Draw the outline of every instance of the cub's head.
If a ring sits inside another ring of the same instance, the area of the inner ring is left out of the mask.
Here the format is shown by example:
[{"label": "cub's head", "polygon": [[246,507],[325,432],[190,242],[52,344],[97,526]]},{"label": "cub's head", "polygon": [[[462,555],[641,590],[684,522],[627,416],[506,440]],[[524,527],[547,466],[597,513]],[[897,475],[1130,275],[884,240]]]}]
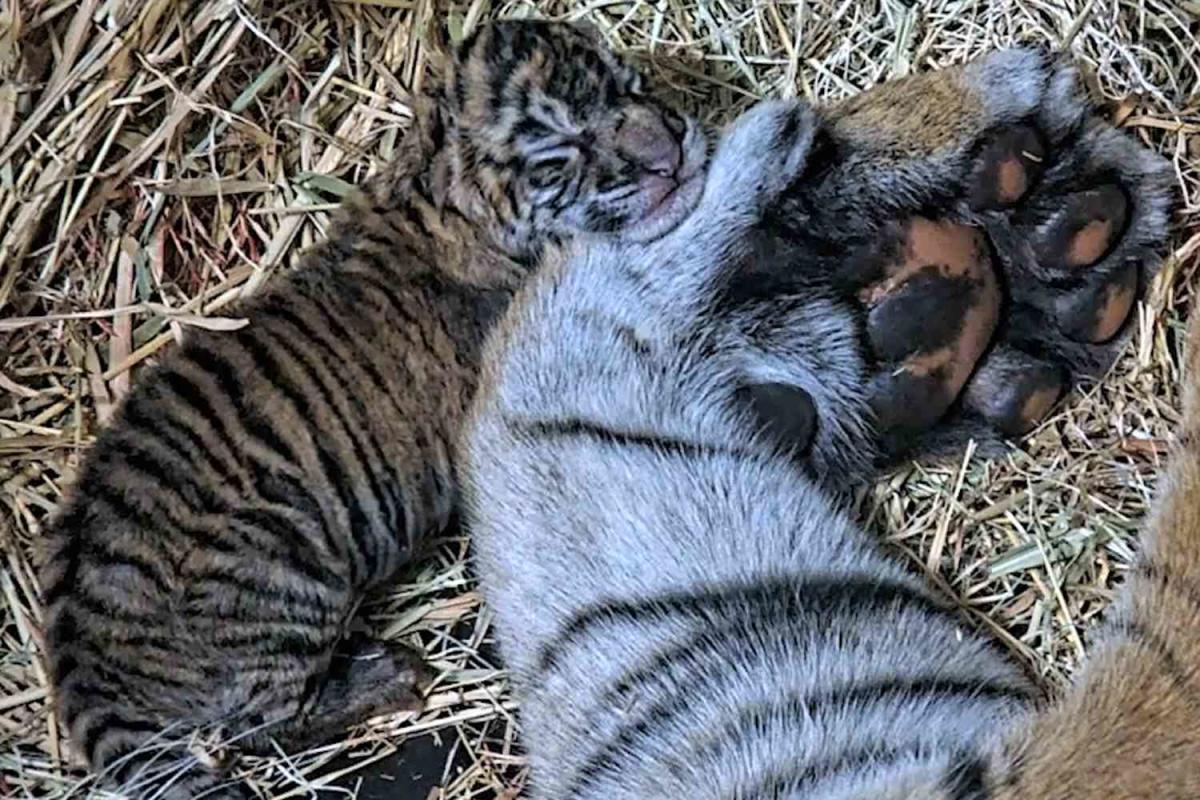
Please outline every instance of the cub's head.
[{"label": "cub's head", "polygon": [[638,241],[655,239],[675,227],[694,208],[703,187],[706,142],[698,124],[645,95],[642,77],[611,52],[592,29],[563,23],[508,21],[485,26],[458,45],[445,75],[443,103],[448,130],[457,150],[458,181],[473,186],[515,243],[584,232],[612,234]]}]

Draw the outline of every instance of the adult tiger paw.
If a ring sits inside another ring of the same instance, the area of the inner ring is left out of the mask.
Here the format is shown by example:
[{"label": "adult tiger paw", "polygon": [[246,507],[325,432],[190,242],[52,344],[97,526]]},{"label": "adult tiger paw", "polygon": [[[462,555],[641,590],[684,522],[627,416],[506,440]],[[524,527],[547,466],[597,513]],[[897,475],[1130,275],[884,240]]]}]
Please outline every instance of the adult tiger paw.
[{"label": "adult tiger paw", "polygon": [[792,266],[812,279],[825,273],[861,316],[865,355],[875,370],[868,393],[884,453],[893,456],[957,444],[968,435],[1019,436],[1039,423],[1074,381],[1103,372],[1115,358],[1137,299],[1157,264],[1154,251],[1165,239],[1171,195],[1169,171],[1163,160],[1095,115],[1072,62],[1037,49],[1024,48],[994,53],[971,64],[894,81],[822,111],[824,135],[833,151],[825,170],[793,188],[777,208],[773,221],[810,256]]}]

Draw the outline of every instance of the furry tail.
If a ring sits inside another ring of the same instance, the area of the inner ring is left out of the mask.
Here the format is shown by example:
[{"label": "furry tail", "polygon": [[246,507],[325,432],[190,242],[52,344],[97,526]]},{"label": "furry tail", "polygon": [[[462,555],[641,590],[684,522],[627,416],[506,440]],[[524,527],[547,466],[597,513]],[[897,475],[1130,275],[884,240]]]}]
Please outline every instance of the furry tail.
[{"label": "furry tail", "polygon": [[1182,799],[1200,797],[1200,314],[1193,314],[1189,330],[1183,418],[1175,454],[1161,482],[1156,506],[1145,527],[1139,560],[1122,588],[1094,654],[1062,701],[1039,716],[1015,745],[1016,758],[998,797],[1026,800],[1124,800],[1128,798]]}]

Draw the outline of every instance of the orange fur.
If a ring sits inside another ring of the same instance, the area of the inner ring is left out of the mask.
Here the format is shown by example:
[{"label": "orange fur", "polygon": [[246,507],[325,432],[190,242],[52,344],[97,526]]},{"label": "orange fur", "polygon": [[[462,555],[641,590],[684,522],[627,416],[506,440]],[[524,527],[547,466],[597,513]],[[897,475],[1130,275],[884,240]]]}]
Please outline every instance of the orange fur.
[{"label": "orange fur", "polygon": [[1200,317],[1194,317],[1190,325],[1183,423],[1178,446],[1163,480],[1156,506],[1145,528],[1140,561],[1122,588],[1099,645],[1064,698],[1035,719],[1014,744],[1015,759],[1008,780],[996,797],[1006,800],[1191,800],[1200,796],[1200,441],[1195,437],[1200,430]]}]

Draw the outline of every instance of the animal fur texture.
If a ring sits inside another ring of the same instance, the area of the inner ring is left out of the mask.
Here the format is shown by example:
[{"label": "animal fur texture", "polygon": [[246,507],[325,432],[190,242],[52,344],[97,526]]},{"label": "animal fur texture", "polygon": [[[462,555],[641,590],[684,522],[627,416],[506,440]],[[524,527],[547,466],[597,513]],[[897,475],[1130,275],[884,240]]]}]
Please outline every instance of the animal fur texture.
[{"label": "animal fur texture", "polygon": [[[763,103],[740,118],[720,139],[697,209],[665,238],[639,246],[593,238],[549,266],[522,294],[488,344],[485,372],[464,444],[466,504],[481,580],[518,696],[535,800],[935,798],[1195,798],[1200,750],[1195,699],[1200,612],[1195,587],[1200,558],[1186,495],[1197,471],[1190,443],[1147,542],[1147,567],[1131,578],[1104,644],[1069,697],[1043,713],[1020,671],[890,558],[844,514],[834,491],[864,473],[879,448],[874,401],[893,374],[866,354],[862,308],[841,284],[874,286],[928,243],[947,243],[972,270],[984,257],[964,228],[983,229],[1013,298],[996,325],[1006,346],[1080,365],[1105,345],[1097,331],[1122,309],[1115,272],[1147,269],[1151,249],[1163,236],[1169,197],[1163,165],[1130,140],[1090,117],[1071,64],[1033,49],[1000,52],[969,66],[900,84],[819,115],[796,103]],[[1097,186],[1114,187],[1128,204],[1121,221],[1084,201]],[[968,276],[971,299],[987,288],[968,270],[955,274],[933,261],[937,278]],[[1091,298],[1080,325],[1064,295]],[[1036,311],[1049,328],[1020,328]]]},{"label": "animal fur texture", "polygon": [[[48,555],[42,578],[48,660],[58,711],[75,750],[108,784],[136,797],[240,797],[244,792],[213,769],[225,749],[258,750],[313,742],[367,716],[419,704],[420,661],[406,650],[367,640],[337,646],[363,594],[392,577],[425,535],[444,526],[457,497],[454,445],[477,380],[483,336],[546,248],[582,229],[638,241],[674,224],[696,195],[673,190],[703,163],[705,144],[693,124],[643,96],[640,77],[609,52],[595,34],[573,26],[512,22],[490,26],[464,42],[418,104],[419,116],[399,160],[336,213],[329,240],[236,312],[250,323],[235,333],[193,332],[137,384],[87,457],[69,500],[47,531]],[[193,752],[209,744],[221,748],[201,765]]]}]

